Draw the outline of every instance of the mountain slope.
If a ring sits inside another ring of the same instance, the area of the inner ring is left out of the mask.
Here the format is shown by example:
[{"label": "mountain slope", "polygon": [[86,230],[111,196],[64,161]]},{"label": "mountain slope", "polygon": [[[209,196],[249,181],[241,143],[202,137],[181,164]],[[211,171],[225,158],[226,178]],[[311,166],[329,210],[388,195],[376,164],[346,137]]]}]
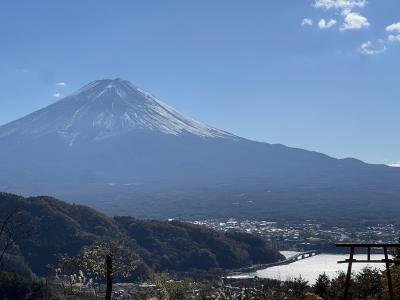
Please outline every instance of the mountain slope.
[{"label": "mountain slope", "polygon": [[109,214],[161,217],[190,216],[206,216],[297,217],[300,213],[304,218],[332,214],[338,205],[346,206],[346,212],[364,215],[388,212],[392,214],[400,210],[400,169],[379,165],[370,165],[354,159],[335,159],[319,153],[265,143],[254,142],[211,127],[180,114],[148,93],[121,79],[95,81],[56,103],[20,119],[0,127],[0,190],[28,194],[49,194],[88,204]]}]

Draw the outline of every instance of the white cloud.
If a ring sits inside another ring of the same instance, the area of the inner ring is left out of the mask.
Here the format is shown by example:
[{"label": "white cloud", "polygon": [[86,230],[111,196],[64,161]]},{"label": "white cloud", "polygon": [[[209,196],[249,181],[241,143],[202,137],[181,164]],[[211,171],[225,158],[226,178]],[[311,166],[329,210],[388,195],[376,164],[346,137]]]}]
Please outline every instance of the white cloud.
[{"label": "white cloud", "polygon": [[53,97],[58,98],[62,96],[62,94],[60,93],[55,93],[54,92]]},{"label": "white cloud", "polygon": [[400,42],[400,22],[396,22],[398,23],[394,23],[386,27],[386,31],[391,33],[393,33],[388,35],[388,40],[391,42]]},{"label": "white cloud", "polygon": [[391,32],[396,32],[400,33],[400,22],[396,23],[394,23],[386,27],[386,31]]},{"label": "white cloud", "polygon": [[[312,0],[314,8],[324,10],[326,14],[330,14],[330,17],[335,16],[334,19],[328,19],[327,17],[321,18],[317,25],[321,29],[326,29],[335,26],[341,31],[355,30],[359,30],[370,27],[371,25],[367,17],[362,14],[358,11],[364,8],[368,5],[369,0]],[[368,56],[378,55],[386,51],[390,46],[390,42],[400,42],[400,22],[396,22],[388,25],[386,28],[387,36],[377,41],[368,41],[360,45],[359,49],[359,53]]]},{"label": "white cloud", "polygon": [[312,26],[313,24],[313,20],[309,18],[304,18],[301,23],[302,26]]},{"label": "white cloud", "polygon": [[354,12],[350,12],[345,16],[344,21],[344,22],[341,27],[340,30],[344,31],[347,30],[354,30],[361,29],[365,27],[369,27],[371,25],[370,24],[367,19],[363,16],[359,14]]},{"label": "white cloud", "polygon": [[390,35],[388,36],[388,40],[391,42],[400,42],[400,34],[396,34],[398,35]]},{"label": "white cloud", "polygon": [[337,22],[336,20],[332,19],[328,21],[324,20],[326,19],[321,19],[318,23],[318,27],[321,29],[327,29],[333,27]]},{"label": "white cloud", "polygon": [[[343,18],[343,22],[340,28],[341,31],[350,30],[354,30],[359,29],[370,26],[368,19],[357,12],[354,12],[353,9],[358,8],[363,8],[369,3],[365,0],[314,0],[314,7],[327,10],[335,10],[337,15],[339,13]],[[324,25],[330,24],[323,19],[321,19],[319,28],[330,28]],[[336,19],[334,23],[330,23],[331,27],[336,24]]]},{"label": "white cloud", "polygon": [[364,43],[360,46],[360,50],[361,54],[369,56],[373,55],[377,55],[382,53],[386,51],[387,49],[387,48],[382,40],[379,41],[380,45],[378,46],[374,45],[371,41],[368,41]]},{"label": "white cloud", "polygon": [[[324,10],[329,18],[329,14],[332,19],[325,17],[320,19],[320,20],[317,24],[320,29],[325,29],[336,26],[340,31],[359,30],[370,27],[371,25],[367,17],[360,13],[359,10],[364,9],[368,4],[369,0],[312,0],[314,8]],[[388,46],[388,41],[396,42],[400,42],[400,22],[394,23],[385,28],[389,32],[387,38],[381,39],[377,41],[368,41],[360,45],[359,52],[364,55],[377,55],[386,51]],[[333,19],[332,16],[336,16]]]},{"label": "white cloud", "polygon": [[59,82],[55,84],[57,85],[55,86],[66,86],[66,83],[64,82]]},{"label": "white cloud", "polygon": [[331,9],[341,10],[342,13],[347,14],[351,12],[353,8],[358,7],[358,8],[362,8],[366,6],[367,2],[366,0],[315,0],[314,5],[314,7],[318,8]]}]

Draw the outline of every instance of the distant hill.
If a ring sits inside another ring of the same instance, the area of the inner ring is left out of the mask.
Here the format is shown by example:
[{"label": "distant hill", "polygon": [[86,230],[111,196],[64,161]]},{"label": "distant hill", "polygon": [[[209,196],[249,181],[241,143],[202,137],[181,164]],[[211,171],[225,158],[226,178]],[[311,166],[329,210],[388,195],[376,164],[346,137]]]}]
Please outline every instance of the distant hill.
[{"label": "distant hill", "polygon": [[325,217],[369,218],[379,214],[396,218],[400,210],[400,168],[367,164],[355,159],[335,159],[320,153],[273,144],[255,142],[209,126],[183,115],[145,91],[122,79],[94,81],[74,93],[51,105],[13,122],[0,126],[0,190],[26,195],[53,195],[69,201],[78,201],[111,215],[129,215],[139,217],[232,217],[294,218]]},{"label": "distant hill", "polygon": [[96,241],[108,240],[121,241],[133,249],[142,261],[141,271],[151,270],[159,272],[164,271],[188,272],[198,270],[228,269],[246,266],[253,264],[274,262],[281,258],[280,254],[271,248],[259,238],[244,233],[221,233],[199,226],[175,221],[169,222],[144,220],[140,220],[129,217],[120,217],[110,218],[88,207],[66,203],[50,197],[36,197],[26,198],[10,194],[0,193],[0,209],[1,215],[16,208],[19,213],[23,226],[32,231],[29,237],[19,242],[14,254],[22,255],[26,264],[37,274],[46,276],[46,264],[55,264],[55,254],[63,254],[76,255],[83,246],[91,244]]}]

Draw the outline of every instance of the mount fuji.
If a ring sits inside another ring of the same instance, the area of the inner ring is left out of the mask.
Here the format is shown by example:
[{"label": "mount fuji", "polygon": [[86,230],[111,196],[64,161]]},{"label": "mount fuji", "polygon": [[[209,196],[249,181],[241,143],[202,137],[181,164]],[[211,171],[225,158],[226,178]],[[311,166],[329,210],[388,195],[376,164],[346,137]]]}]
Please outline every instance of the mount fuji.
[{"label": "mount fuji", "polygon": [[335,208],[342,205],[349,214],[364,216],[370,212],[388,212],[388,217],[397,215],[400,209],[400,169],[379,165],[370,165],[355,159],[335,159],[320,153],[273,144],[252,141],[212,127],[181,114],[149,93],[122,79],[98,80],[83,87],[76,92],[47,107],[0,127],[0,190],[24,194],[49,194],[90,205],[110,214],[124,214],[145,217],[219,217],[223,216],[282,217],[315,217],[344,215]]},{"label": "mount fuji", "polygon": [[121,79],[113,80],[97,80],[85,86],[72,95],[67,97],[56,103],[0,128],[0,138],[18,136],[31,139],[35,139],[45,136],[54,135],[58,137],[71,147],[76,143],[91,142],[98,140],[103,140],[131,132],[148,131],[179,136],[185,134],[206,138],[236,139],[235,136],[220,130],[212,128],[202,123],[186,117],[145,91],[136,87],[129,82]]}]

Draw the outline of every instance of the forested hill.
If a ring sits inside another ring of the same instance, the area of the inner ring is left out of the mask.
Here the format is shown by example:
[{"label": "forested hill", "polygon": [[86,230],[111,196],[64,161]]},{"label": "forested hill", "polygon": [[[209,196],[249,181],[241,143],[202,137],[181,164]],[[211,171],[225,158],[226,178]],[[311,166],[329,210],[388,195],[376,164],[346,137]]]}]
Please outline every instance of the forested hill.
[{"label": "forested hill", "polygon": [[17,211],[17,215],[19,227],[18,231],[27,235],[18,242],[18,247],[12,250],[13,254],[22,256],[28,266],[37,274],[46,275],[46,265],[55,263],[55,254],[65,253],[72,256],[78,254],[82,247],[92,244],[97,241],[112,240],[129,246],[139,257],[142,262],[142,270],[186,272],[196,270],[226,269],[243,267],[253,264],[274,262],[280,259],[280,254],[273,250],[260,239],[247,234],[230,232],[226,233],[217,232],[206,228],[186,223],[176,222],[140,220],[129,217],[118,217],[110,218],[88,207],[71,204],[49,197],[34,197],[26,198],[10,194],[0,193],[0,219],[4,217],[10,211]]}]

